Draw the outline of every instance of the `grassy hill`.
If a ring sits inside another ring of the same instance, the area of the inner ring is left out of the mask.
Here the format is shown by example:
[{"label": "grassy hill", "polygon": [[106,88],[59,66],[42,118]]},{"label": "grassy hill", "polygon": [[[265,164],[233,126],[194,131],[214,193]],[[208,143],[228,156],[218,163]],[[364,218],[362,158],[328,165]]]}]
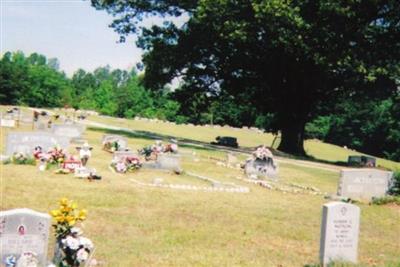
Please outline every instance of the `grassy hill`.
[{"label": "grassy hill", "polygon": [[[53,174],[53,171],[39,172],[37,166],[1,165],[1,210],[26,207],[45,212],[58,207],[56,201],[63,196],[78,201],[80,207],[90,210],[84,225],[84,232],[96,245],[95,258],[105,266],[301,266],[318,263],[319,241],[322,205],[328,201],[323,196],[308,193],[271,190],[239,180],[243,176],[241,170],[219,166],[214,158],[225,159],[226,153],[218,150],[189,147],[180,148],[183,155],[195,155],[196,161],[190,156],[183,156],[183,169],[221,181],[249,187],[250,193],[208,192],[138,186],[134,181],[148,183],[159,177],[166,183],[175,183],[202,186],[210,186],[206,183],[186,174],[180,176],[167,172],[143,169],[133,173],[122,175],[111,172],[108,168],[112,155],[101,149],[101,138],[104,131],[88,129],[83,136],[94,146],[93,156],[88,162],[104,178],[100,181],[91,182],[68,175]],[[361,228],[359,246],[359,256],[360,266],[400,266],[399,250],[400,210],[398,206],[374,206],[359,203],[361,210]],[[91,120],[121,127],[207,142],[219,135],[229,135],[238,137],[240,145],[249,147],[264,143],[268,146],[272,141],[272,135],[258,133],[243,129],[211,128],[108,118],[90,117]],[[285,162],[280,164],[279,186],[295,184],[316,187],[323,193],[336,193],[339,173]],[[345,159],[347,150],[315,141],[308,141],[306,147],[320,158],[334,161]],[[129,136],[129,147],[135,150],[153,142],[150,138]],[[1,128],[2,151],[4,151],[5,136],[10,129]],[[15,130],[29,130],[31,126],[27,125]],[[75,152],[72,145],[69,152]],[[396,166],[400,163],[390,163]]]}]

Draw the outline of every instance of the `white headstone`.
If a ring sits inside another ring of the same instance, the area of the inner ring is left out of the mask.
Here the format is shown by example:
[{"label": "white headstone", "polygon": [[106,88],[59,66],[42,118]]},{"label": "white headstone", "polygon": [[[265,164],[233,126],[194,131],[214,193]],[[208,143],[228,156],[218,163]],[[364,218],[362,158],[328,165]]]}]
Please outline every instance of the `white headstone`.
[{"label": "white headstone", "polygon": [[41,146],[44,151],[46,151],[53,147],[57,145],[64,149],[67,149],[70,143],[70,138],[62,136],[57,136],[52,134],[48,132],[12,132],[7,135],[6,146],[6,154],[11,155],[15,152],[20,152],[28,154],[31,154],[36,146]]},{"label": "white headstone", "polygon": [[389,188],[393,173],[391,172],[374,169],[344,169],[341,171],[341,175],[338,186],[338,195],[343,197],[357,199],[365,199],[369,200],[373,197],[381,197],[385,196]]},{"label": "white headstone", "polygon": [[355,205],[342,202],[333,202],[323,205],[323,209],[321,229],[320,250],[320,261],[322,266],[327,266],[331,261],[357,263],[359,229],[360,213],[360,208]]},{"label": "white headstone", "polygon": [[157,165],[160,169],[164,169],[171,170],[177,172],[181,172],[182,170],[180,164],[180,155],[176,154],[164,153],[166,154],[159,154],[157,157],[157,162],[156,160]]},{"label": "white headstone", "polygon": [[15,120],[13,119],[0,119],[0,125],[1,127],[5,127],[14,128],[16,124]]},{"label": "white headstone", "polygon": [[40,266],[45,266],[47,262],[47,251],[49,236],[49,229],[51,222],[51,217],[45,213],[41,213],[28,209],[16,209],[12,210],[0,212],[0,256],[2,264],[8,256],[15,256],[18,261],[19,256],[25,252],[32,252],[36,254],[40,264]]},{"label": "white headstone", "polygon": [[84,131],[84,126],[77,124],[55,124],[57,125],[53,125],[52,129],[54,134],[60,136],[66,136],[72,138],[80,137],[81,135]]}]

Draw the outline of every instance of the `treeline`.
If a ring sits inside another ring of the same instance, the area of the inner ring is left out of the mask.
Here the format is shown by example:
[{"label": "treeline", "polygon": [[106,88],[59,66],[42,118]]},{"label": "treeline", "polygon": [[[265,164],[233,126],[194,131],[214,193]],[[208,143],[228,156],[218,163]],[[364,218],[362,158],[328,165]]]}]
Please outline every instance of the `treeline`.
[{"label": "treeline", "polygon": [[140,78],[134,70],[128,71],[116,69],[112,71],[109,66],[98,68],[92,72],[87,72],[81,69],[75,72],[72,78],[68,78],[65,74],[59,70],[59,63],[57,59],[48,59],[44,56],[36,53],[26,56],[21,52],[6,52],[0,62],[0,104],[23,105],[34,107],[59,107],[68,106],[78,109],[95,110],[105,115],[130,118],[137,116],[185,122],[185,119],[177,114],[180,107],[178,102],[170,99],[167,92],[151,92],[140,85]]},{"label": "treeline", "polygon": [[[207,96],[193,89],[185,88],[174,90],[167,89],[155,92],[148,90],[142,85],[142,77],[134,70],[128,71],[116,69],[112,70],[108,67],[100,67],[91,73],[81,69],[75,72],[71,78],[67,77],[59,68],[59,63],[57,59],[48,59],[44,56],[36,53],[26,56],[21,52],[10,53],[6,52],[0,62],[0,104],[23,105],[35,107],[62,107],[66,105],[79,109],[95,110],[105,115],[129,118],[136,116],[174,121],[178,123],[213,124],[228,125],[239,127],[246,126],[255,126],[270,131],[275,128],[276,119],[274,115],[260,110],[249,104],[252,95],[245,93],[235,98],[229,95]],[[374,155],[400,161],[400,94],[398,93],[388,98],[374,98],[368,99],[360,97],[344,98],[336,103],[328,103],[320,108],[320,115],[306,126],[305,138],[314,138]]]}]

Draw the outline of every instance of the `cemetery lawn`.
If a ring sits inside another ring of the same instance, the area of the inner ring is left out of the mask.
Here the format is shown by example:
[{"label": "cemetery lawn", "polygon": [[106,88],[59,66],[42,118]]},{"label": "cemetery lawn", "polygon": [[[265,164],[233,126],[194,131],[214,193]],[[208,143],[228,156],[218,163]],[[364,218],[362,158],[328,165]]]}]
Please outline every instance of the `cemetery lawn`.
[{"label": "cemetery lawn", "polygon": [[[35,166],[1,165],[1,211],[16,208],[30,208],[38,211],[47,212],[58,207],[57,201],[63,196],[77,201],[80,208],[86,208],[89,212],[84,228],[85,235],[93,240],[96,247],[95,258],[106,266],[301,266],[318,263],[320,229],[322,205],[328,201],[321,196],[308,194],[283,193],[240,181],[235,178],[242,175],[240,170],[218,166],[210,157],[223,159],[226,153],[205,149],[181,148],[182,153],[191,154],[194,150],[201,161],[195,162],[189,157],[184,157],[182,166],[185,170],[219,180],[249,187],[250,193],[207,192],[152,188],[136,186],[130,179],[151,183],[154,178],[163,178],[164,182],[196,184],[202,183],[194,178],[153,170],[141,170],[135,173],[123,175],[112,173],[108,168],[112,155],[102,150],[100,140],[104,132],[88,130],[84,136],[94,148],[93,155],[88,164],[96,168],[98,173],[103,176],[103,180],[91,182],[75,178],[71,175],[58,175],[49,170],[41,174]],[[361,228],[359,244],[359,256],[360,266],[400,266],[400,206],[371,206],[367,204],[359,204],[361,211]],[[335,193],[340,173],[284,163],[280,165],[280,181],[316,187],[323,192]],[[149,125],[135,124],[135,129],[157,132],[170,135],[178,134],[207,142],[219,135],[235,135],[233,131],[208,128],[181,129],[177,126],[146,123]],[[269,144],[273,137],[266,134],[253,134],[258,137],[245,139],[245,132],[238,132],[240,145],[253,146],[263,143]],[[129,138],[129,147],[135,150],[154,141],[141,138]],[[126,122],[114,121],[115,126],[125,127],[124,122],[133,129],[133,121]],[[3,152],[6,129],[2,128],[2,148]],[[322,149],[308,146],[314,152]],[[328,152],[324,152],[324,157],[329,158]]]},{"label": "cemetery lawn", "polygon": [[[119,119],[102,116],[90,116],[89,120],[136,131],[140,134],[144,133],[157,134],[161,136],[170,136],[207,143],[214,141],[217,136],[229,136],[236,137],[240,147],[255,147],[264,144],[270,147],[277,148],[279,145],[279,137],[273,144],[274,136],[270,133],[260,133],[253,130],[223,127],[212,127],[181,125],[176,125],[159,121],[157,123],[150,121],[127,119]],[[305,141],[305,149],[307,154],[317,160],[334,163],[339,162],[347,162],[348,156],[353,155],[365,155],[365,154],[338,146],[326,143],[314,139]],[[400,170],[400,163],[381,158],[377,158],[377,165],[393,170]]]}]

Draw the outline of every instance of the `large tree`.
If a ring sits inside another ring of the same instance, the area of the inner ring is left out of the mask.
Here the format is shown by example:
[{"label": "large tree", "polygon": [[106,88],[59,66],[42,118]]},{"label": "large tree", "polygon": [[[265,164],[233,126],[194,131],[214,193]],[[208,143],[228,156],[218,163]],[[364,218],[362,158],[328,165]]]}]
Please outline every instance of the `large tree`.
[{"label": "large tree", "polygon": [[[399,82],[400,36],[400,2],[395,0],[193,0],[92,0],[92,5],[98,9],[105,9],[115,17],[112,27],[120,34],[122,42],[128,34],[139,34],[138,45],[145,50],[143,61],[146,73],[144,80],[146,87],[161,88],[177,76],[185,82],[181,89],[214,97],[223,93],[231,95],[237,105],[252,105],[261,114],[275,113],[273,130],[281,132],[280,150],[291,153],[304,154],[303,144],[305,123],[313,118],[322,104],[330,105],[340,96],[358,93],[367,94],[379,92],[386,95],[395,92]],[[147,16],[163,16],[168,21],[162,25],[146,28],[140,26],[140,21]],[[179,28],[168,19],[181,16],[188,17],[187,21]],[[240,96],[247,95],[245,102]]]}]

